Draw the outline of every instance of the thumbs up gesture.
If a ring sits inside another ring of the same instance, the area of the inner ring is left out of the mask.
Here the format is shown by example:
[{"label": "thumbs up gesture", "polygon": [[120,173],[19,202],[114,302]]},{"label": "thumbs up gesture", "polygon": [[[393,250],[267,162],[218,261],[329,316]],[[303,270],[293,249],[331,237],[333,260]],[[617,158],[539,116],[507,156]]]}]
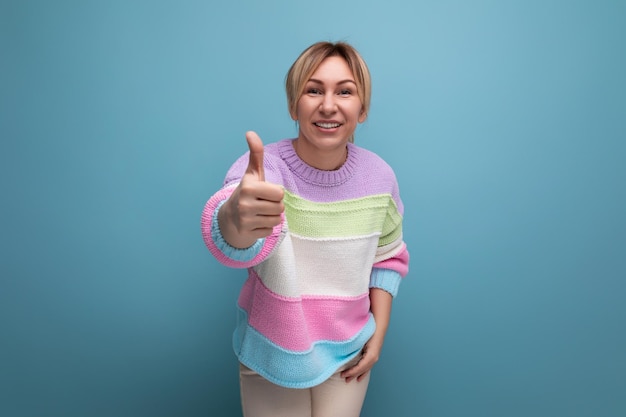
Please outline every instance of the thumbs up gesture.
[{"label": "thumbs up gesture", "polygon": [[223,237],[230,245],[239,248],[246,248],[252,245],[257,239],[268,236],[272,233],[273,227],[280,224],[284,206],[282,201],[284,194],[282,187],[276,184],[265,182],[263,161],[264,153],[263,143],[255,132],[250,131],[245,134],[249,149],[249,163],[240,183],[228,200],[223,204],[218,213],[218,223]]}]

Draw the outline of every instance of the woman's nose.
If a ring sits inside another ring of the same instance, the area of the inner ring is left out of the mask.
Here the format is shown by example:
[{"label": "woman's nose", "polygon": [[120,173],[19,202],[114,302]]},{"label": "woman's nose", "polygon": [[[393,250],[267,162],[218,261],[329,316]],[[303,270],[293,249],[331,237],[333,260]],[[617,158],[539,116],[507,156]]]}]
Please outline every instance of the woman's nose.
[{"label": "woman's nose", "polygon": [[323,96],[323,99],[320,105],[320,110],[325,113],[331,113],[335,111],[336,110],[336,106],[335,95],[331,94],[327,94]]}]

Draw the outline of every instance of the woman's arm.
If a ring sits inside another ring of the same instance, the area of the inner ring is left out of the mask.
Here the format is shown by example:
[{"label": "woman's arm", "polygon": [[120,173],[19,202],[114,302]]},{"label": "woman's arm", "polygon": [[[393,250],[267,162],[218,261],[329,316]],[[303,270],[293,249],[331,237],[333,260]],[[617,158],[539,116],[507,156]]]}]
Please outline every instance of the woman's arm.
[{"label": "woman's arm", "polygon": [[391,294],[386,291],[379,288],[370,288],[370,298],[371,310],[375,320],[376,326],[375,333],[365,345],[363,349],[363,355],[360,361],[354,366],[342,372],[341,376],[349,383],[355,376],[358,382],[374,365],[379,359],[387,330],[389,325],[393,298]]}]

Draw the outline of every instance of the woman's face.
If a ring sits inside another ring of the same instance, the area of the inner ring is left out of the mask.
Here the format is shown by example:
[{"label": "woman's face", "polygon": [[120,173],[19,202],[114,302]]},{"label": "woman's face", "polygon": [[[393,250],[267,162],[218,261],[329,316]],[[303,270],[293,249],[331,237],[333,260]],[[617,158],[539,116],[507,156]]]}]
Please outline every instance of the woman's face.
[{"label": "woman's face", "polygon": [[[302,95],[298,101],[295,114],[290,115],[299,123],[299,136],[296,142],[296,149],[300,157],[309,164],[321,169],[337,169],[345,160],[346,145],[349,139],[353,135],[358,123],[362,123],[367,115],[362,111],[362,107],[354,77],[345,59],[338,56],[333,56],[325,59],[307,81]],[[320,166],[326,162],[332,165],[336,158],[339,166]],[[316,162],[312,163],[315,158]]]}]

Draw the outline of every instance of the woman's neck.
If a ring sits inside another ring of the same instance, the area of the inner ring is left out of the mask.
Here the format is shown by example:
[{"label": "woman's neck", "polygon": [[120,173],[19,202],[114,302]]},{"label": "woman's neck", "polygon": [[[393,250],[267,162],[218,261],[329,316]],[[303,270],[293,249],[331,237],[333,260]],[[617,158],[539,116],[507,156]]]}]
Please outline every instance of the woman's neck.
[{"label": "woman's neck", "polygon": [[308,165],[319,170],[330,171],[337,170],[342,167],[347,159],[348,153],[348,149],[347,145],[329,150],[327,151],[316,149],[306,146],[306,141],[301,139],[296,139],[292,141],[293,147],[298,157]]}]

